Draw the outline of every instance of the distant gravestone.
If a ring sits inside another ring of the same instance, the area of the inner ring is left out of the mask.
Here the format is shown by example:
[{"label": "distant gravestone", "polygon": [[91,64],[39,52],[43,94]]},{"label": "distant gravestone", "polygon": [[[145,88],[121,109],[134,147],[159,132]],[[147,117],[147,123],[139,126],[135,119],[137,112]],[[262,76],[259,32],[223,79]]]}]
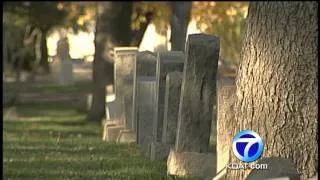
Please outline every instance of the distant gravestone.
[{"label": "distant gravestone", "polygon": [[179,110],[177,136],[175,150],[180,151],[199,152],[200,153],[208,151],[209,142],[213,110],[213,106],[216,105],[216,80],[218,63],[220,46],[219,40],[217,37],[203,34],[193,34],[188,36],[188,40],[186,46],[186,61],[184,65],[183,77],[181,94]]},{"label": "distant gravestone", "polygon": [[73,84],[74,81],[73,76],[73,67],[69,53],[69,45],[68,40],[67,38],[63,38],[59,40],[57,46],[57,56],[60,67],[59,77],[59,81],[61,85],[68,85]]},{"label": "distant gravestone", "polygon": [[177,51],[173,51],[169,52],[166,52],[158,53],[156,71],[156,99],[155,116],[153,124],[153,133],[154,141],[157,142],[161,142],[163,125],[164,109],[165,93],[166,77],[167,73],[171,72],[176,71],[182,72],[185,58],[183,52]]},{"label": "distant gravestone", "polygon": [[[138,87],[139,85],[137,82],[137,78],[140,76],[150,76],[155,77],[156,67],[156,58],[155,54],[149,51],[144,51],[142,52],[138,52],[137,56],[134,62],[134,67],[133,72],[134,70],[133,77],[133,97],[132,116],[132,120],[133,130],[136,131],[137,129],[137,123],[136,125],[137,119],[137,113],[138,115],[137,107],[139,99],[137,92]],[[150,130],[152,127],[151,125]]]},{"label": "distant gravestone", "polygon": [[152,141],[152,126],[153,122],[152,119],[154,118],[155,112],[154,113],[155,107],[155,97],[156,81],[156,77],[140,76],[137,79],[137,87],[138,85],[137,92],[138,101],[137,104],[137,143],[141,145],[142,146],[142,150],[146,156],[149,156],[149,147]]},{"label": "distant gravestone", "polygon": [[126,128],[132,128],[132,120],[131,116],[132,114],[131,109],[132,111],[133,85],[133,71],[136,55],[138,51],[138,47],[115,47],[114,50],[115,57],[114,66],[114,80],[115,84],[116,104],[116,110],[117,117],[125,122]]},{"label": "distant gravestone", "polygon": [[166,79],[165,99],[164,108],[164,116],[163,127],[162,142],[171,146],[174,146],[176,137],[176,132],[177,126],[180,97],[182,79],[183,73],[181,72],[172,72],[167,74]]},{"label": "distant gravestone", "polygon": [[179,103],[181,88],[182,76],[182,72],[175,71],[167,74],[166,79],[165,85],[164,106],[163,124],[162,131],[162,137],[160,142],[153,141],[150,147],[151,154],[150,155],[150,160],[166,160],[170,152],[170,148],[173,148],[175,143],[176,135],[177,123],[178,117]]},{"label": "distant gravestone", "polygon": [[229,160],[229,151],[231,150],[233,137],[232,129],[230,129],[235,122],[234,121],[235,113],[234,109],[234,105],[236,98],[236,88],[234,79],[224,78],[220,78],[218,82],[217,94],[218,98],[217,105],[218,103],[217,116],[218,114],[217,121],[217,142],[216,146],[217,150],[217,173],[225,167]]},{"label": "distant gravestone", "polygon": [[156,58],[155,54],[149,51],[138,52],[134,65],[133,88],[134,89],[133,93],[133,97],[132,118],[133,129],[137,136],[137,143],[141,145],[143,153],[148,157],[150,152],[149,147],[152,140],[152,121],[154,117],[155,99],[156,77],[155,78],[156,68]]}]

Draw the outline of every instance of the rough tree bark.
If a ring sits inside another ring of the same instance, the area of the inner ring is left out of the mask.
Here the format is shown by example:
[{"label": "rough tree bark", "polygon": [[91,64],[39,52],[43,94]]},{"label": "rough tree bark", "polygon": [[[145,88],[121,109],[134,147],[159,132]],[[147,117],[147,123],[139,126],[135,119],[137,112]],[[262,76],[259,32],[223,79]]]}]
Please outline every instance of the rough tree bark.
[{"label": "rough tree bark", "polygon": [[171,18],[171,51],[184,51],[185,49],[185,45],[187,32],[187,28],[190,20],[192,3],[191,1],[187,2],[173,1],[175,2],[171,2],[172,13]]},{"label": "rough tree bark", "polygon": [[130,25],[131,25],[132,2],[122,2],[111,1],[107,2],[98,2],[97,7],[97,19],[96,23],[95,44],[95,53],[93,65],[93,98],[92,105],[87,117],[88,121],[96,121],[100,122],[105,114],[105,86],[113,83],[113,56],[112,58],[113,47],[118,46],[126,46],[130,45],[132,33]]},{"label": "rough tree bark", "polygon": [[[235,120],[237,122],[234,128],[234,135],[241,130],[250,129],[258,133],[261,137],[264,143],[264,151],[262,156],[266,157],[275,156],[287,158],[294,162],[302,179],[313,177],[318,170],[317,121],[317,110],[318,104],[317,87],[318,83],[317,74],[317,61],[318,57],[317,52],[318,46],[317,11],[318,7],[317,2],[252,2],[250,5],[247,20],[247,27],[242,50],[242,59],[237,78],[237,96]],[[250,170],[246,171],[240,170],[228,170],[227,179],[244,179],[248,174]],[[240,163],[234,156],[232,156],[231,162]]]}]

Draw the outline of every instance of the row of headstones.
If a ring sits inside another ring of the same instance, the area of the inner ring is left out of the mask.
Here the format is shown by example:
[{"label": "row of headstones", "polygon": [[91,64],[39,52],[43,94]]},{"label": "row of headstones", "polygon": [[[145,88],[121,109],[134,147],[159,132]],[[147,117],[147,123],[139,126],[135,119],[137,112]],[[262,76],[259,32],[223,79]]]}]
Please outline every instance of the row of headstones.
[{"label": "row of headstones", "polygon": [[175,51],[159,53],[156,54],[148,51],[138,52],[136,48],[114,48],[115,58],[114,66],[115,84],[115,92],[116,96],[115,101],[106,104],[110,119],[106,121],[105,128],[104,139],[108,141],[129,142],[127,141],[135,142],[140,145],[144,155],[152,160],[167,160],[168,168],[168,174],[183,176],[188,176],[213,177],[215,169],[214,164],[214,156],[208,152],[211,127],[211,123],[215,122],[213,114],[216,98],[216,83],[219,54],[219,41],[218,37],[201,34],[189,35],[186,45],[186,52]]},{"label": "row of headstones", "polygon": [[[202,179],[211,179],[218,172],[224,172],[229,159],[232,139],[231,128],[234,118],[233,110],[236,86],[233,78],[221,78],[217,80],[217,73],[219,54],[219,41],[217,37],[199,34],[189,36],[186,45],[186,52],[173,51],[156,54],[148,51],[138,52],[137,48],[115,48],[115,92],[116,96],[115,101],[107,101],[107,107],[108,117],[105,126],[104,139],[108,141],[127,142],[133,142],[140,145],[144,155],[151,160],[167,160],[168,175],[190,176]],[[208,153],[211,123],[216,123],[217,140],[216,153]],[[269,177],[278,173],[272,171],[258,177]],[[286,174],[281,171],[280,176]],[[218,173],[217,177],[224,173]],[[282,164],[278,162],[274,164]]]}]

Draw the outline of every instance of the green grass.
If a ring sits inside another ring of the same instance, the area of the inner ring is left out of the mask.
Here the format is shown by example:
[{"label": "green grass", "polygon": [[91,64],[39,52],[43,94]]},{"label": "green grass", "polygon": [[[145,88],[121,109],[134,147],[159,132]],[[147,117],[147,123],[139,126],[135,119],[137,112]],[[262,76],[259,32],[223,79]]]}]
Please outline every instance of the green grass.
[{"label": "green grass", "polygon": [[5,119],[3,123],[3,155],[4,179],[114,179],[118,180],[123,179],[166,179],[166,162],[152,162],[143,158],[140,154],[139,147],[135,145],[123,144],[114,144],[102,142],[101,133],[101,125],[84,121],[85,114],[81,114],[64,102],[56,102],[54,103],[44,103],[38,104],[34,103],[22,104],[17,107],[17,112],[21,116],[19,120],[10,119],[12,120]]},{"label": "green grass", "polygon": [[[50,83],[39,83],[30,85],[29,83],[23,83],[23,86],[27,86],[27,88],[29,92],[38,93],[68,93],[83,92],[87,92],[91,91],[92,87],[90,83],[91,82],[77,82],[73,85],[67,86],[63,86],[56,84]],[[14,83],[6,83],[3,85],[5,92],[11,92],[15,89],[17,85]]]},{"label": "green grass", "polygon": [[[65,101],[55,101],[53,102],[31,102],[17,105],[16,110],[20,118],[8,118],[3,120],[3,179],[33,179],[31,180],[58,179],[80,179],[89,180],[93,179],[114,180],[157,180],[168,179],[166,172],[166,162],[160,161],[150,161],[142,157],[139,147],[135,144],[119,144],[107,143],[102,141],[102,129],[100,123],[88,123],[85,119],[85,114],[79,112],[73,103]],[[27,91],[34,93],[69,93],[86,92],[90,91],[90,85],[86,82],[84,83],[77,83],[71,86],[62,86],[51,84],[36,84],[28,85]],[[16,85],[8,83],[3,86],[6,93],[13,91]],[[175,179],[187,180],[191,178],[170,178]]]}]

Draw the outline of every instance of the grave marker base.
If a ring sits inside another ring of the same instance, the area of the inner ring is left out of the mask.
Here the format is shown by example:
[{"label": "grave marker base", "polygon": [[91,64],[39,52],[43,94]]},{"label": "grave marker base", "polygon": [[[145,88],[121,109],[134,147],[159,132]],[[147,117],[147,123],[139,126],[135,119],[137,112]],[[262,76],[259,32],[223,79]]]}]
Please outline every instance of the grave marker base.
[{"label": "grave marker base", "polygon": [[167,160],[167,158],[170,152],[170,146],[167,144],[156,142],[152,142],[150,145],[150,159],[151,161],[158,160]]},{"label": "grave marker base", "polygon": [[201,179],[209,179],[211,180],[215,174],[214,169],[215,156],[213,154],[209,153],[186,152],[177,152],[171,149],[170,152],[167,163],[167,174],[177,176],[185,177],[189,177]]},{"label": "grave marker base", "polygon": [[136,136],[135,132],[130,129],[123,129],[125,130],[120,130],[119,135],[117,139],[117,143],[136,143]]},{"label": "grave marker base", "polygon": [[102,137],[103,141],[112,142],[116,142],[121,130],[125,129],[123,125],[124,124],[120,122],[122,121],[114,120],[105,120],[107,121],[103,121],[103,135]]}]

